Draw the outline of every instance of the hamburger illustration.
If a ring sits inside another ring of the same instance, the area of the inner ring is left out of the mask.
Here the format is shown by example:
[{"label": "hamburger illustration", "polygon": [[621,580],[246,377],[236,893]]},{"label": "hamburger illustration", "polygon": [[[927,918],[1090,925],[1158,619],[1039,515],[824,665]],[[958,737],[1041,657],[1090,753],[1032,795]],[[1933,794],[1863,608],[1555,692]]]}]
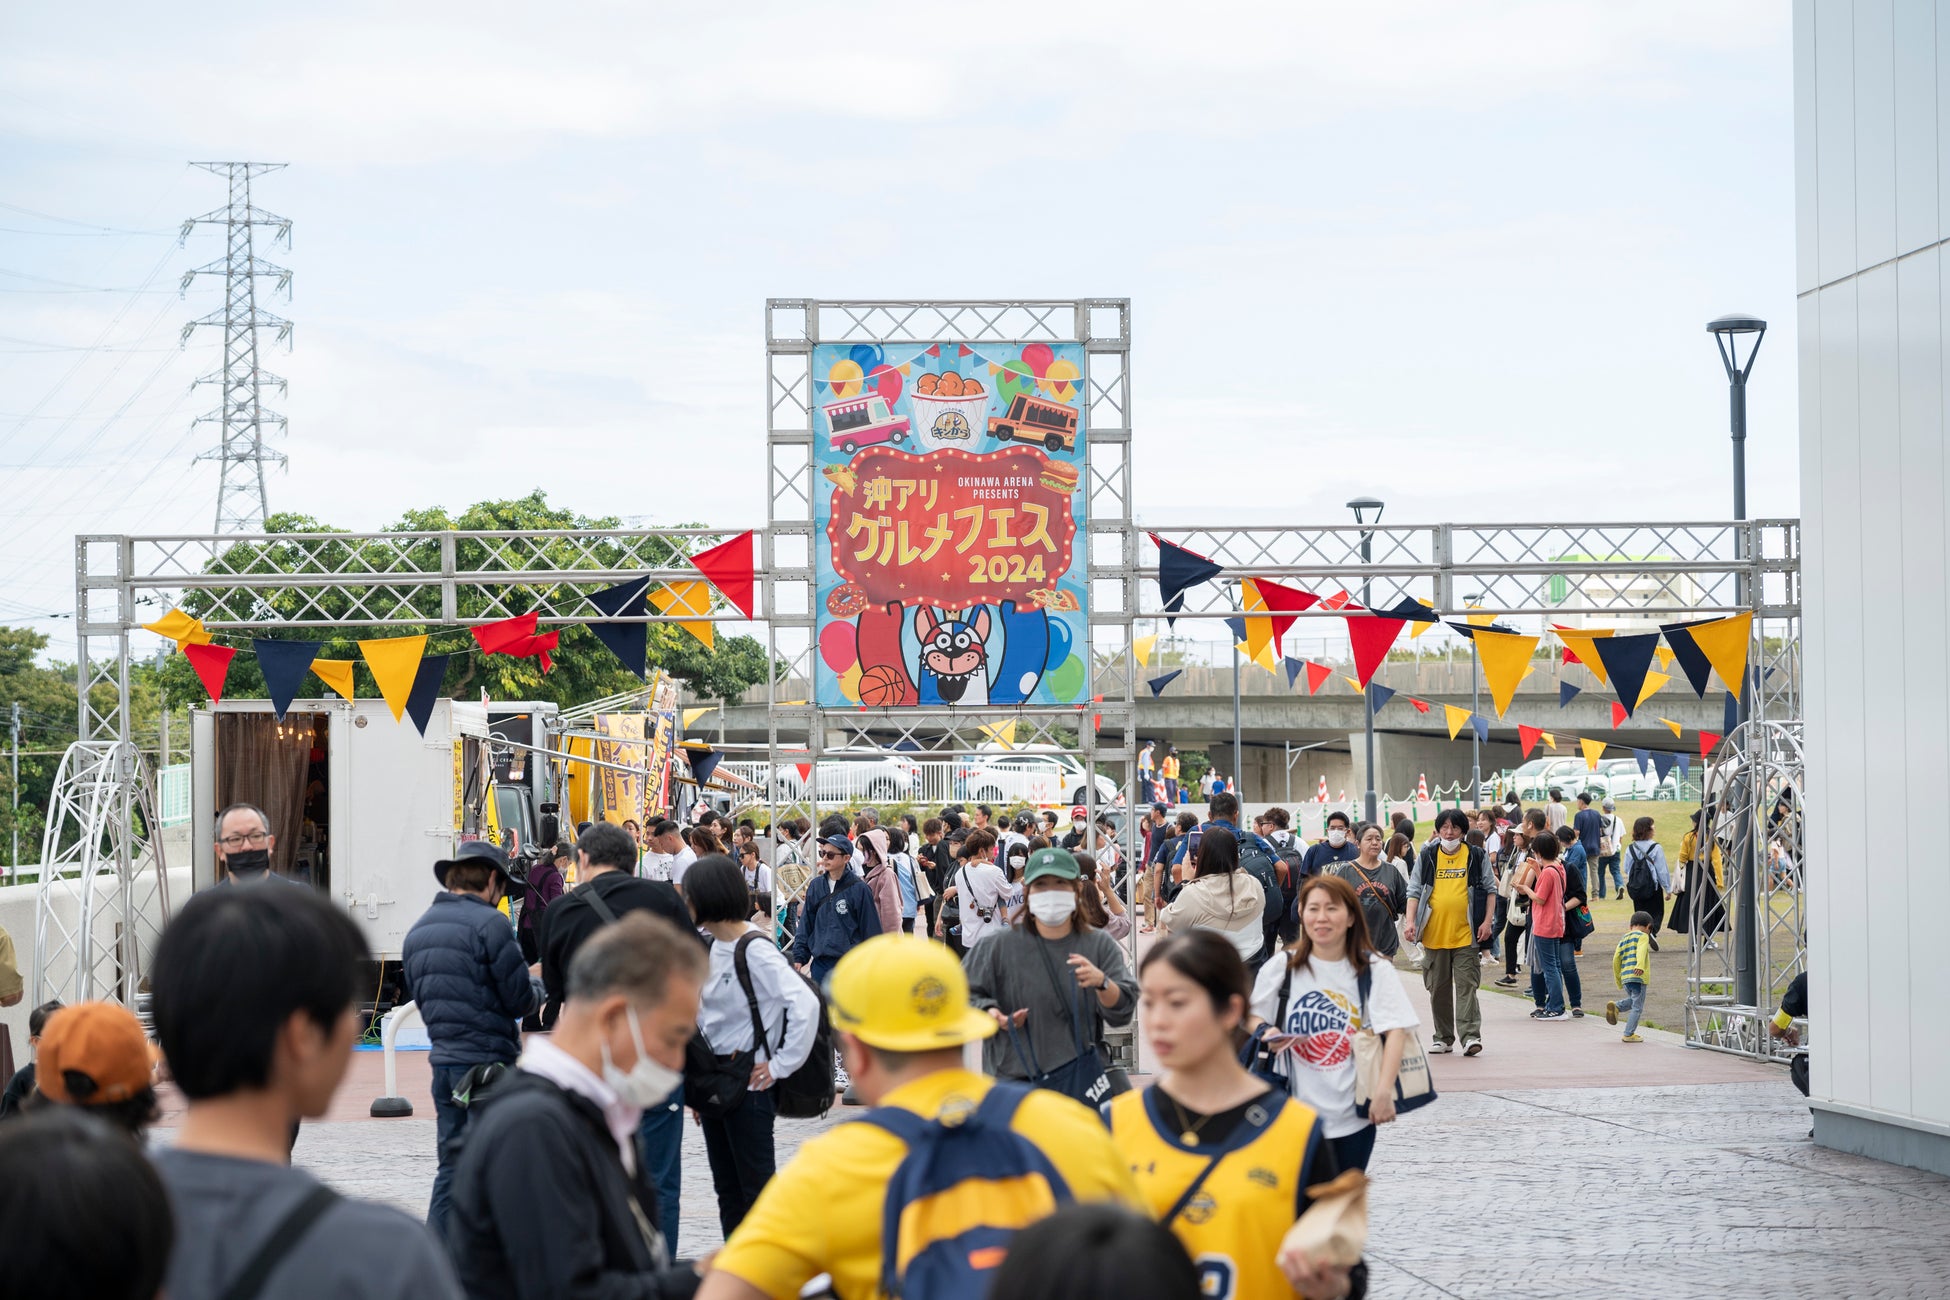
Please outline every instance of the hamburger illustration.
[{"label": "hamburger illustration", "polygon": [[1047,461],[1038,476],[1042,485],[1063,495],[1073,494],[1077,490],[1080,479],[1080,472],[1074,464],[1058,461]]}]

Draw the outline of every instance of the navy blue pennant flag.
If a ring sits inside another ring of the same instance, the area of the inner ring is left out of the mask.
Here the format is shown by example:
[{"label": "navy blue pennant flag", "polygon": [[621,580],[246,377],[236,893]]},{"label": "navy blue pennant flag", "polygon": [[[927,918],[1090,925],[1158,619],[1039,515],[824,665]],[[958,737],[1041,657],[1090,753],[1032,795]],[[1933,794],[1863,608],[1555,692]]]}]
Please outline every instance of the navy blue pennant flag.
[{"label": "navy blue pennant flag", "polygon": [[[641,679],[646,678],[647,656],[647,624],[641,622],[589,623],[590,629],[613,655],[630,671]],[[647,590],[649,581],[646,577],[632,580],[589,594],[588,599],[597,609],[614,618],[639,618],[648,614]]]},{"label": "navy blue pennant flag", "polygon": [[1660,638],[1658,632],[1644,634],[1595,638],[1592,643],[1600,658],[1612,686],[1628,716],[1635,709]]},{"label": "navy blue pennant flag", "polygon": [[1634,748],[1630,752],[1638,766],[1641,777],[1646,775],[1652,760],[1651,750]]},{"label": "navy blue pennant flag", "polygon": [[719,752],[708,748],[701,751],[695,750],[686,750],[687,756],[694,778],[700,786],[707,782],[724,756]]},{"label": "navy blue pennant flag", "polygon": [[[1223,571],[1223,566],[1184,548],[1150,534],[1160,551],[1157,579],[1169,626],[1175,624],[1174,614],[1183,609],[1183,592],[1194,586],[1210,581]],[[1238,639],[1245,639],[1241,632]]]},{"label": "navy blue pennant flag", "polygon": [[1371,714],[1376,714],[1398,693],[1393,689],[1371,682],[1368,688],[1369,692]]},{"label": "navy blue pennant flag", "polygon": [[1675,755],[1680,774],[1681,781],[1689,778],[1690,768],[1692,759],[1691,755],[1682,752]]},{"label": "navy blue pennant flag", "polygon": [[1661,625],[1661,631],[1688,681],[1699,699],[1703,699],[1709,688],[1711,665],[1707,657],[1698,646],[1689,629],[1702,623],[1719,621],[1714,619],[1683,622]]},{"label": "navy blue pennant flag", "polygon": [[1667,751],[1654,751],[1651,756],[1652,765],[1656,774],[1658,781],[1662,783],[1674,767],[1676,763],[1682,760],[1683,756]]},{"label": "navy blue pennant flag", "polygon": [[1247,636],[1245,620],[1241,617],[1228,617],[1224,621],[1226,625],[1232,632],[1236,642],[1245,641]]},{"label": "navy blue pennant flag", "polygon": [[1561,709],[1567,706],[1571,700],[1581,693],[1581,688],[1569,682],[1560,682],[1559,690],[1560,698],[1559,708]]},{"label": "navy blue pennant flag", "polygon": [[323,643],[253,639],[252,645],[277,719],[283,720]]},{"label": "navy blue pennant flag", "polygon": [[424,656],[419,665],[406,704],[406,712],[423,737],[429,723],[434,705],[439,697],[446,669],[452,655]]},{"label": "navy blue pennant flag", "polygon": [[1154,697],[1160,696],[1165,688],[1180,675],[1182,675],[1183,669],[1178,669],[1163,675],[1149,679],[1147,683]]},{"label": "navy blue pennant flag", "polygon": [[1722,735],[1731,735],[1739,724],[1739,701],[1733,693],[1727,692],[1724,701]]},{"label": "navy blue pennant flag", "polygon": [[1479,714],[1472,714],[1470,721],[1481,743],[1489,743],[1490,722],[1488,718]]},{"label": "navy blue pennant flag", "polygon": [[1305,661],[1288,656],[1282,658],[1290,689],[1295,686],[1299,677],[1305,668]]}]

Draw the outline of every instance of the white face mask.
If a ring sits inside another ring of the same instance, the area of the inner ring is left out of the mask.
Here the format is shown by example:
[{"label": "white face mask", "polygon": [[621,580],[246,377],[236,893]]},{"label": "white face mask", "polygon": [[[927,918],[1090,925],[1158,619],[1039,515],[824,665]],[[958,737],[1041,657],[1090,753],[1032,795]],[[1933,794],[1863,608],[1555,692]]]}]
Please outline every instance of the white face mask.
[{"label": "white face mask", "polygon": [[1028,908],[1035,919],[1045,924],[1055,926],[1067,922],[1075,912],[1077,901],[1072,892],[1051,890],[1028,894],[1027,899]]},{"label": "white face mask", "polygon": [[626,1012],[637,1057],[635,1065],[626,1073],[614,1067],[606,1040],[601,1044],[602,1074],[605,1081],[627,1104],[643,1109],[649,1109],[666,1101],[682,1082],[682,1074],[652,1058],[645,1048],[635,1008],[626,1005]]},{"label": "white face mask", "polygon": [[1347,831],[1338,827],[1328,829],[1327,838],[1330,846],[1337,848],[1343,846],[1347,839]]},{"label": "white face mask", "polygon": [[1445,851],[1454,851],[1462,842],[1461,836],[1450,838],[1445,835],[1440,841]]}]

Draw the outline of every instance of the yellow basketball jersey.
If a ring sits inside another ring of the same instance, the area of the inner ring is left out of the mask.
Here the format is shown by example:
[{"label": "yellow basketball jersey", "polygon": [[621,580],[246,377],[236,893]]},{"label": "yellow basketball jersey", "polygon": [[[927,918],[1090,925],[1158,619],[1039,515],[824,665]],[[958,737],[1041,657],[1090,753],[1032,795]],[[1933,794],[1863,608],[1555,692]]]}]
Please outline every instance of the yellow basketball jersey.
[{"label": "yellow basketball jersey", "polygon": [[1223,1142],[1184,1146],[1169,1100],[1153,1086],[1116,1097],[1107,1107],[1115,1147],[1128,1161],[1145,1206],[1156,1219],[1167,1215],[1217,1155],[1218,1161],[1169,1224],[1199,1269],[1202,1296],[1217,1300],[1286,1296],[1293,1294],[1275,1259],[1281,1240],[1297,1218],[1315,1152],[1323,1139],[1313,1110],[1280,1091],[1267,1094]]}]

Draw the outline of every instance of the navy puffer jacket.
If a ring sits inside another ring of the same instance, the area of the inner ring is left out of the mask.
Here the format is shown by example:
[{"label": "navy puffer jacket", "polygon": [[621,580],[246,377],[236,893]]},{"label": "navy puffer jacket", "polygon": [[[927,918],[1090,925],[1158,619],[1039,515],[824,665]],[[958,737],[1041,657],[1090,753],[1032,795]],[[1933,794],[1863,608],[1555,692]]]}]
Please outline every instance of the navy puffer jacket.
[{"label": "navy puffer jacket", "polygon": [[500,911],[477,896],[448,892],[438,895],[425,914],[411,927],[403,943],[403,967],[409,995],[417,1004],[431,1042],[430,1065],[468,1065],[515,1061],[520,1051],[518,1022],[537,1006],[536,993],[510,922]]}]

